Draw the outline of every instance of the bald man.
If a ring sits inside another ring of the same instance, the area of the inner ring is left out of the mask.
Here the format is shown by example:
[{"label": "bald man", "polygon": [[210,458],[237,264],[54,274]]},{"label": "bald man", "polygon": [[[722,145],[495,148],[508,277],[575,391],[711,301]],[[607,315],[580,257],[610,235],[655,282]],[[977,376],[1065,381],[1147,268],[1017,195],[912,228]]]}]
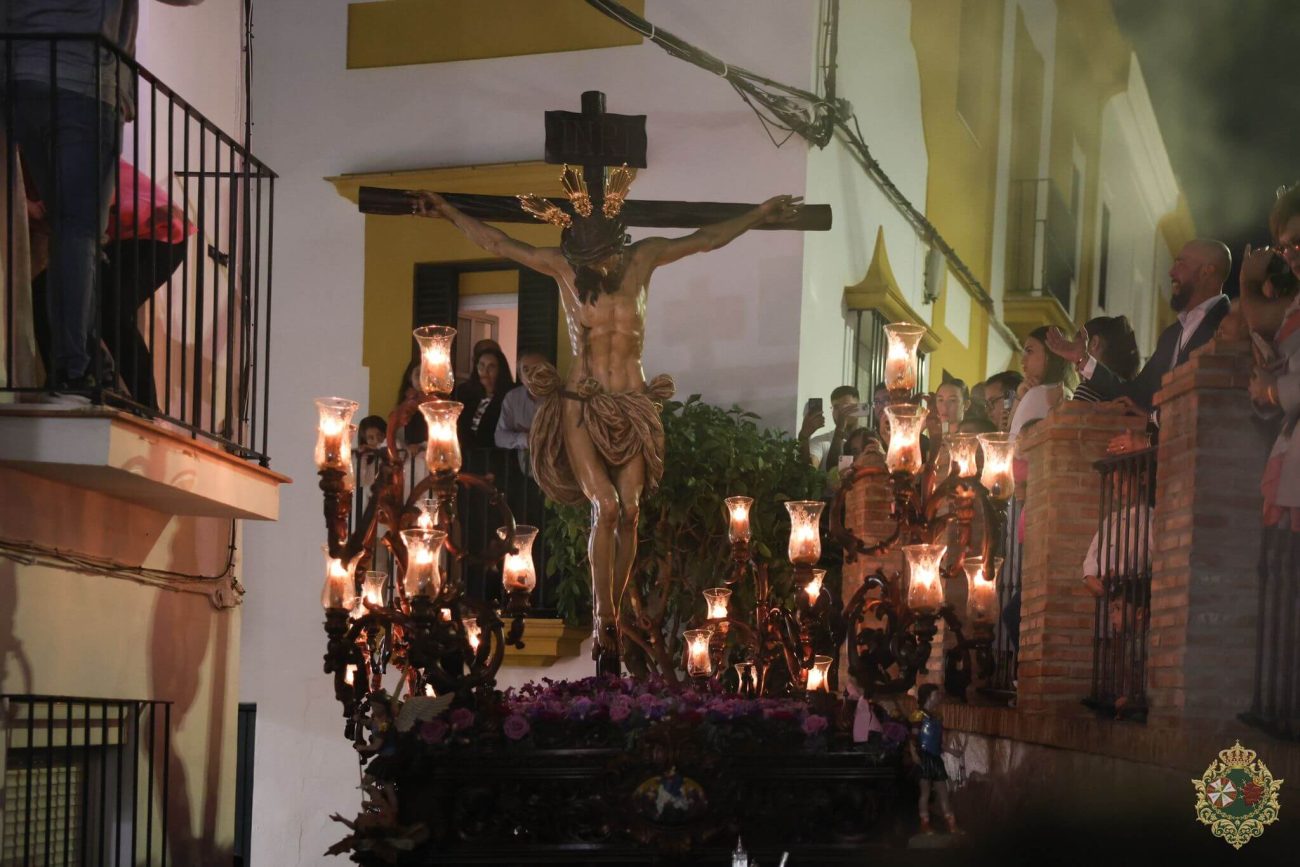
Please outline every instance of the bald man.
[{"label": "bald man", "polygon": [[1049,331],[1047,342],[1052,351],[1077,365],[1082,379],[1105,400],[1127,397],[1146,409],[1151,409],[1154,395],[1159,389],[1163,375],[1186,361],[1191,352],[1209,341],[1230,309],[1230,302],[1222,290],[1231,269],[1231,255],[1227,246],[1217,240],[1199,239],[1183,245],[1169,271],[1171,287],[1170,306],[1178,315],[1178,321],[1169,326],[1160,336],[1155,351],[1137,376],[1131,381],[1123,381],[1087,353],[1087,334],[1082,328],[1071,341],[1054,328]]}]

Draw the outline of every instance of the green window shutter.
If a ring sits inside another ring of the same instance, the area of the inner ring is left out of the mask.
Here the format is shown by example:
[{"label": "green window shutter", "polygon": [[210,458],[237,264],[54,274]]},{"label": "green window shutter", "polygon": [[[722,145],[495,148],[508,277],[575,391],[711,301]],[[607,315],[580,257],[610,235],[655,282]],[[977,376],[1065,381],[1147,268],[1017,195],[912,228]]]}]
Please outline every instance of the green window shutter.
[{"label": "green window shutter", "polygon": [[437,325],[456,326],[459,305],[458,270],[452,267],[430,264],[415,264],[412,328],[427,325]]},{"label": "green window shutter", "polygon": [[557,359],[557,342],[559,307],[558,287],[554,279],[528,268],[520,268],[518,281],[519,313],[517,336],[518,353],[522,354],[529,351],[539,352],[553,364]]}]

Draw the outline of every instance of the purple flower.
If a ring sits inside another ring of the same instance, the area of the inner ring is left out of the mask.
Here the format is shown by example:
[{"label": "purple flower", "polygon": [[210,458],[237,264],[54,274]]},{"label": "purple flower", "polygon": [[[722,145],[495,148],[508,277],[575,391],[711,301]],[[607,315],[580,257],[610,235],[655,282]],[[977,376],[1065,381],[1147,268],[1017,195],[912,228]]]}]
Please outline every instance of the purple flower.
[{"label": "purple flower", "polygon": [[513,714],[505,719],[503,726],[503,732],[507,738],[513,741],[517,741],[527,736],[531,728],[526,718],[518,714]]},{"label": "purple flower", "polygon": [[567,715],[573,719],[584,719],[590,715],[596,704],[591,699],[581,695],[570,703]]},{"label": "purple flower", "polygon": [[437,744],[442,742],[446,737],[449,730],[448,724],[439,719],[422,723],[419,729],[419,735],[420,739],[429,744]]},{"label": "purple flower", "polygon": [[466,729],[473,725],[475,718],[474,712],[467,708],[462,707],[452,710],[449,716],[449,721],[452,728],[457,731],[461,731]]},{"label": "purple flower", "polygon": [[817,714],[810,714],[804,720],[802,724],[802,729],[805,734],[811,737],[825,730],[828,726],[828,722],[825,716]]},{"label": "purple flower", "polygon": [[621,722],[627,719],[631,714],[633,703],[624,696],[619,696],[609,704],[609,717],[612,722]]},{"label": "purple flower", "polygon": [[647,711],[652,707],[659,704],[659,700],[653,694],[646,692],[636,696],[636,703],[643,711]]}]

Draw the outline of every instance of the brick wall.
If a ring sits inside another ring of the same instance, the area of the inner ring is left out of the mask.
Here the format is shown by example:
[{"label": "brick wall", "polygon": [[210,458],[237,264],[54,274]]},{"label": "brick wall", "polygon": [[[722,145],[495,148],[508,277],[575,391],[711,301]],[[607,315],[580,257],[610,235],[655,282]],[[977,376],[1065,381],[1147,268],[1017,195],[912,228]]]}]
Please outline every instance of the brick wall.
[{"label": "brick wall", "polygon": [[1070,714],[1087,712],[1080,702],[1091,690],[1095,601],[1082,582],[1082,564],[1099,519],[1098,478],[1092,463],[1104,456],[1107,443],[1122,430],[1144,428],[1145,419],[1108,406],[1068,401],[1022,435],[1017,451],[1030,463],[1025,505],[1025,537],[1022,550],[1022,593],[1017,707],[1023,710]]},{"label": "brick wall", "polygon": [[1246,390],[1252,363],[1248,342],[1212,342],[1169,376],[1155,400],[1161,411],[1162,433],[1159,449],[1147,690],[1153,724],[1175,720],[1224,722],[1249,707],[1253,685],[1258,595],[1257,572],[1261,502],[1259,482],[1269,445],[1268,431],[1254,419]]}]

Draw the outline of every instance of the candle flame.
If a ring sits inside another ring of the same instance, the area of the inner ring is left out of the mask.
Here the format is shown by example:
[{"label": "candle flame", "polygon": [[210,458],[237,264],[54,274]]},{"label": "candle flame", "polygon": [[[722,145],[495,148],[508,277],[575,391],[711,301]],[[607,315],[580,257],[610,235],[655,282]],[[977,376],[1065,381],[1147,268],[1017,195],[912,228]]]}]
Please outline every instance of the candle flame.
[{"label": "candle flame", "polygon": [[807,691],[817,691],[823,688],[824,676],[821,670],[815,667],[807,671],[807,683],[806,685]]},{"label": "candle flame", "polygon": [[806,587],[806,591],[810,604],[816,604],[820,597],[822,588],[823,579],[823,575],[815,575],[809,582]]}]

